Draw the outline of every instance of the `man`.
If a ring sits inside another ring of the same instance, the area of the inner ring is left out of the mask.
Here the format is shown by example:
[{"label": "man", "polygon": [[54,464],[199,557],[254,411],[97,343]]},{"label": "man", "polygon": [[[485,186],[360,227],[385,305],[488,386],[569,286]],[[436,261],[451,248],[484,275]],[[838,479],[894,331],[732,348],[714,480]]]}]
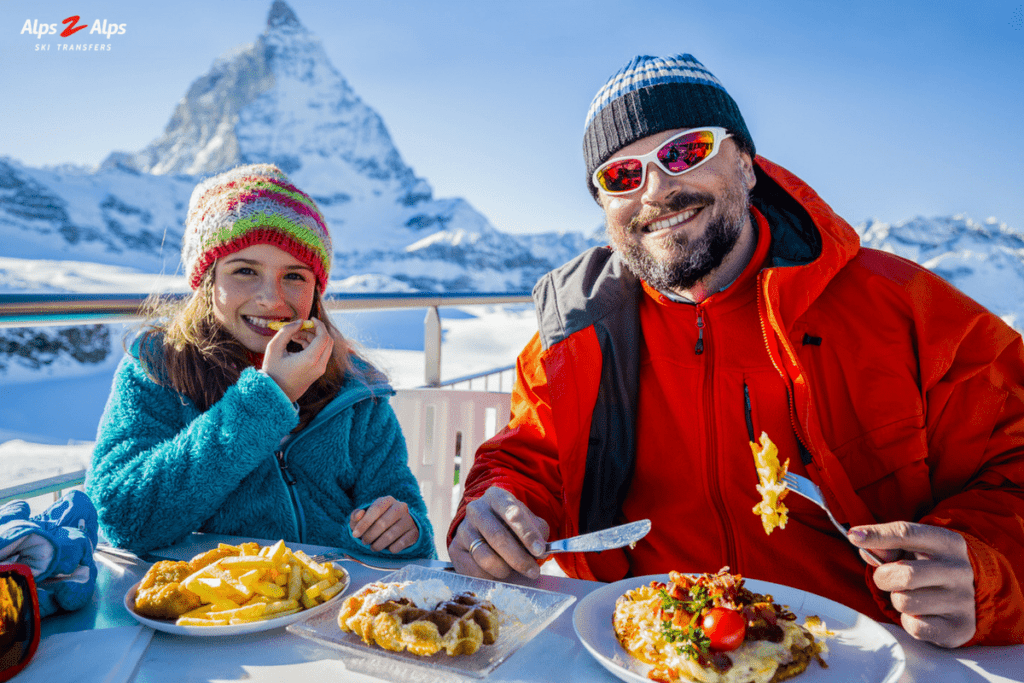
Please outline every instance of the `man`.
[{"label": "man", "polygon": [[[714,572],[724,565],[745,576],[794,586],[840,601],[874,618],[899,621],[911,635],[947,647],[1024,642],[1024,352],[1021,337],[995,316],[923,268],[896,256],[860,247],[858,235],[797,177],[757,155],[737,104],[714,76],[689,54],[667,58],[637,57],[611,78],[593,100],[583,142],[590,190],[605,211],[611,248],[592,250],[541,279],[534,291],[540,331],[520,355],[510,424],[481,448],[467,477],[465,497],[449,534],[449,554],[460,573],[501,578],[513,571],[536,577],[545,539],[565,537],[649,517],[652,531],[632,549],[556,556],[568,576],[605,581],[669,571]],[[791,471],[818,482],[838,520],[852,526],[846,537],[836,532],[821,509],[794,495],[787,496],[789,523],[768,537],[752,507],[760,500],[750,444],[766,433]]]}]

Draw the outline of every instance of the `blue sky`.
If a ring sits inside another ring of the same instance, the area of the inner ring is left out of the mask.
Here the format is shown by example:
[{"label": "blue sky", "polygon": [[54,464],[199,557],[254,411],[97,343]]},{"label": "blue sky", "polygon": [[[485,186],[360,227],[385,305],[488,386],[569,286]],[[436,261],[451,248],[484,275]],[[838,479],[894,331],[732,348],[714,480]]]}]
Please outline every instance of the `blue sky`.
[{"label": "blue sky", "polygon": [[[521,0],[515,3],[480,0],[402,0],[346,1],[288,0],[301,22],[320,37],[333,63],[362,99],[381,114],[404,160],[433,186],[436,196],[462,196],[506,232],[595,231],[602,215],[585,189],[580,148],[584,115],[597,88],[634,55],[691,52],[719,77],[741,107],[759,152],[800,176],[851,223],[964,213],[979,222],[991,215],[1024,233],[1024,2],[858,1]],[[138,150],[160,135],[180,97],[220,54],[255,39],[264,27],[271,0],[178,0],[161,4],[129,0],[0,0],[0,154],[32,165],[99,162],[112,150]],[[36,43],[57,43],[56,39],[20,33],[27,19],[57,24],[70,15],[125,25],[125,34],[81,41],[110,43],[111,51],[71,53],[35,50]]]}]

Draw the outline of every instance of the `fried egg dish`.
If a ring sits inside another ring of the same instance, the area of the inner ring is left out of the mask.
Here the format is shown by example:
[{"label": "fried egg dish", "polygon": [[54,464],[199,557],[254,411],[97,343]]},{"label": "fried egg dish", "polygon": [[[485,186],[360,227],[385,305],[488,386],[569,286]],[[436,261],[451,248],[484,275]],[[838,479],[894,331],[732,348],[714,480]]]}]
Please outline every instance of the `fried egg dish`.
[{"label": "fried egg dish", "polygon": [[770,535],[775,528],[785,528],[788,518],[788,508],[782,501],[788,492],[783,479],[788,469],[789,459],[780,464],[777,447],[763,431],[757,444],[750,442],[759,482],[755,487],[762,498],[753,509],[754,514],[760,515],[764,531]]},{"label": "fried egg dish", "polygon": [[817,660],[822,667],[828,667],[821,655],[828,651],[823,639],[828,633],[819,619],[810,616],[803,625],[796,624],[796,616],[784,606],[775,603],[772,596],[753,593],[745,587],[741,576],[732,574],[725,568],[715,574],[706,574],[694,577],[671,571],[668,584],[659,581],[628,591],[617,600],[613,616],[613,624],[617,639],[632,656],[651,666],[647,678],[664,683],[695,681],[703,683],[773,683],[791,678],[805,671],[812,660]]}]

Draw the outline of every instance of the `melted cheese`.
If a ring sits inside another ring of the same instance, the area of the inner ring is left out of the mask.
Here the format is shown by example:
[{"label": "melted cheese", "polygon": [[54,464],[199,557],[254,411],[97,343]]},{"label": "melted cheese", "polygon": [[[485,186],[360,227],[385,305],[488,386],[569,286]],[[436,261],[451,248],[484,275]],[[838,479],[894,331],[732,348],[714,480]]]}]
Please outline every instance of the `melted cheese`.
[{"label": "melted cheese", "polygon": [[805,630],[792,621],[779,621],[784,635],[782,642],[746,641],[737,649],[727,653],[734,665],[727,671],[720,673],[711,668],[706,668],[676,650],[678,643],[671,642],[662,635],[659,611],[661,599],[658,589],[648,585],[629,591],[617,601],[613,617],[613,625],[620,642],[630,654],[649,665],[667,666],[681,673],[683,678],[706,683],[769,683],[780,665],[793,661],[792,650],[806,647],[812,643]]}]

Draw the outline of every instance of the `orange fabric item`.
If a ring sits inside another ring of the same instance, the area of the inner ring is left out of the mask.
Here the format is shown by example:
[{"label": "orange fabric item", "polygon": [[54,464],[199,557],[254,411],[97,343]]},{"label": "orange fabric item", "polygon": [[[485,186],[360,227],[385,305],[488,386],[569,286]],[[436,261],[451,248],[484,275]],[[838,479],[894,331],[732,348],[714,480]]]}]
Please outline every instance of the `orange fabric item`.
[{"label": "orange fabric item", "polygon": [[[766,537],[751,509],[758,498],[744,410],[746,384],[754,433],[767,432],[793,468],[820,484],[837,518],[852,525],[901,519],[954,529],[966,539],[975,575],[977,630],[970,644],[1024,643],[1024,347],[1020,336],[999,319],[924,268],[894,255],[861,248],[856,233],[798,178],[758,156],[759,184],[782,190],[804,207],[820,236],[820,254],[805,264],[775,265],[778,236],[759,216],[759,247],[752,264],[733,285],[696,306],[672,302],[645,288],[639,313],[642,331],[636,465],[621,521],[651,517],[653,532],[634,549],[556,556],[569,576],[606,581],[669,570],[714,571],[724,564],[749,577],[791,585],[830,597],[876,618],[898,618],[886,596],[874,590],[870,571],[815,506],[790,494],[790,525]],[[591,326],[547,348],[535,337],[520,355],[510,425],[479,449],[449,541],[468,503],[494,484],[510,491],[550,524],[552,538],[577,534],[591,416],[599,390],[601,347]],[[698,313],[703,319],[704,354],[694,354]],[[799,455],[798,439],[813,458],[804,466]]]}]

